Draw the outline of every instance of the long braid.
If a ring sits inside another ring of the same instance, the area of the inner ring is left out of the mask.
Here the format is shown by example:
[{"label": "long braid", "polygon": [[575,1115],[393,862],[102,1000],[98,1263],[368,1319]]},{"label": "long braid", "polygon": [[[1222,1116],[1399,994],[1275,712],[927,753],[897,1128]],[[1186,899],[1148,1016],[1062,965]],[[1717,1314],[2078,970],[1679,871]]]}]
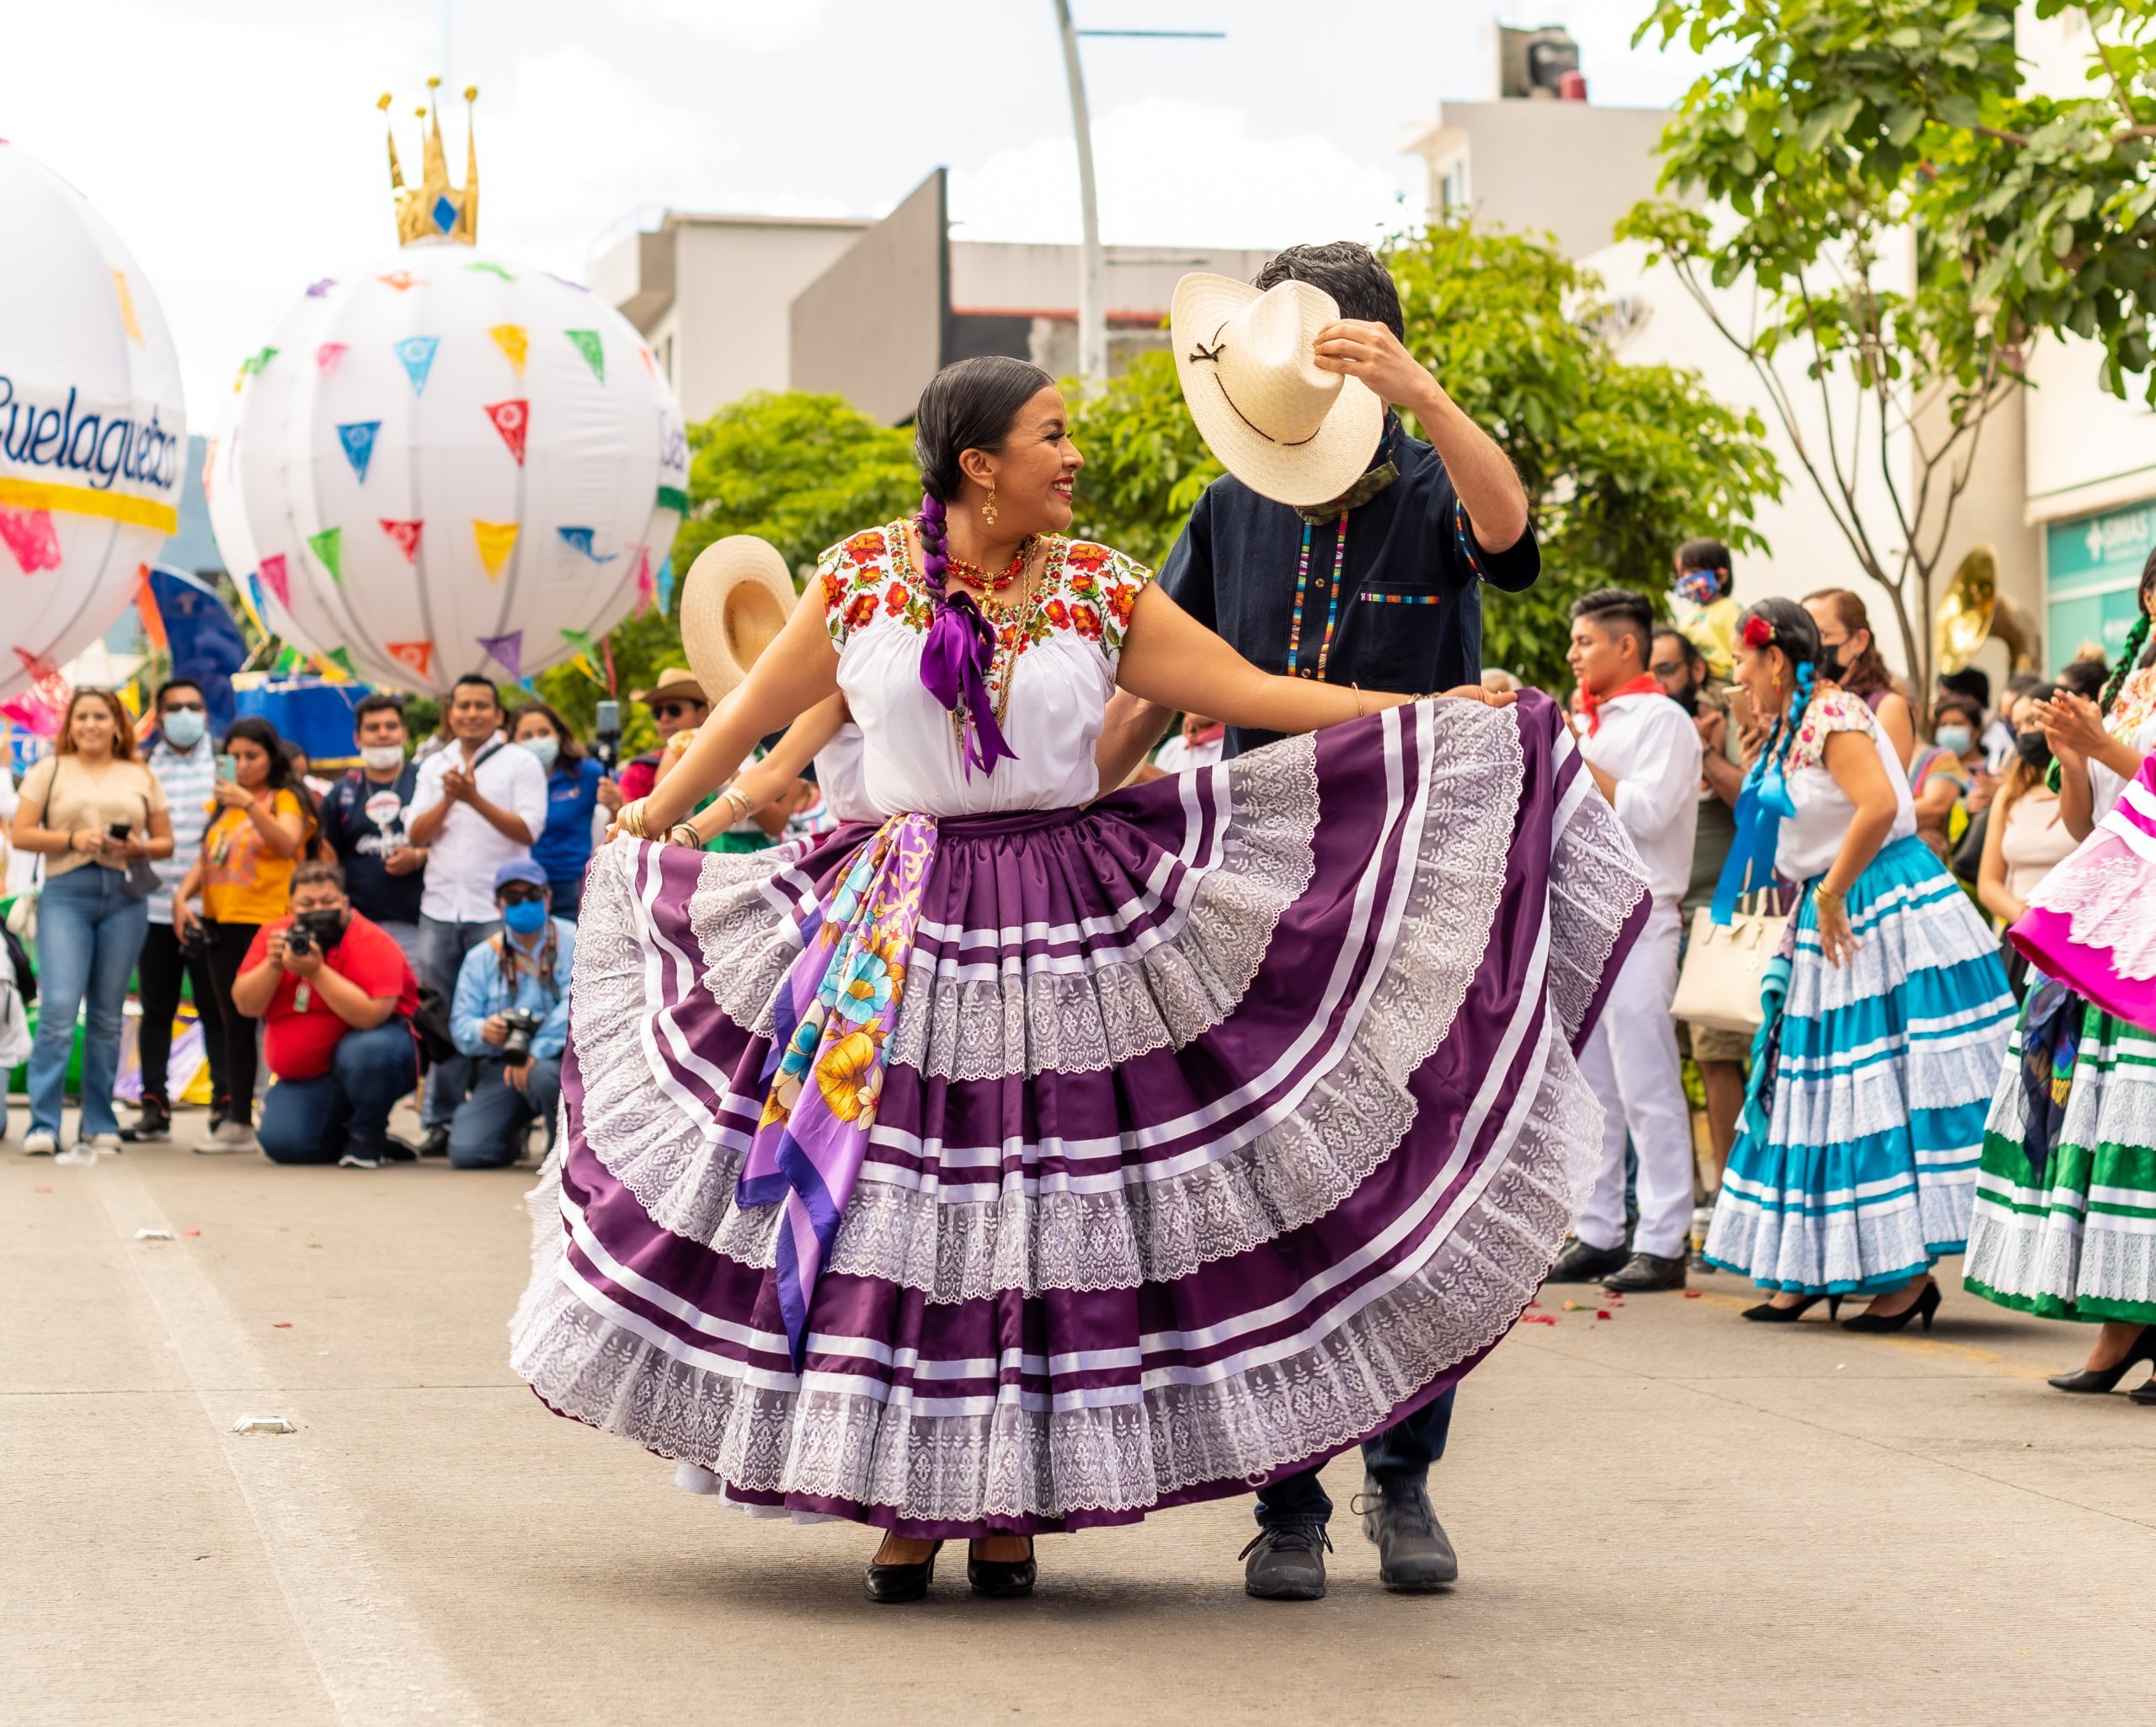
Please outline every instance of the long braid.
[{"label": "long braid", "polygon": [[945,589],[947,568],[947,514],[944,501],[926,490],[915,522],[924,552],[922,573],[933,610],[942,610],[946,605]]},{"label": "long braid", "polygon": [[2101,691],[2098,706],[2100,712],[2108,715],[2146,645],[2151,630],[2151,617],[2145,610],[2137,615],[2127,638],[2119,658],[2113,667]]},{"label": "long braid", "polygon": [[[2139,612],[2130,629],[2120,654],[2100,693],[2098,703],[2100,718],[2108,717],[2147,644],[2151,628],[2151,616],[2145,609]],[[2048,791],[2058,794],[2063,786],[2063,765],[2055,756],[2046,771],[2044,782]]]}]

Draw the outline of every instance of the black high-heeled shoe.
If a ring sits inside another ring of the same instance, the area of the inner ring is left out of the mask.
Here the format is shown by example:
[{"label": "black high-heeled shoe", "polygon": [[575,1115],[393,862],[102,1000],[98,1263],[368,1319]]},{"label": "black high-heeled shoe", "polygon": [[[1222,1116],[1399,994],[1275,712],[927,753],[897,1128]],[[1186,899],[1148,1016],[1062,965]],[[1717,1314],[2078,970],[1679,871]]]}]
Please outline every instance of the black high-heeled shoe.
[{"label": "black high-heeled shoe", "polygon": [[864,1591],[869,1600],[883,1605],[915,1602],[926,1598],[932,1581],[937,1557],[943,1544],[937,1541],[926,1560],[914,1564],[891,1564],[872,1561],[864,1568]]},{"label": "black high-heeled shoe", "polygon": [[2156,1375],[2153,1375],[2150,1380],[2128,1392],[2127,1395],[2128,1401],[2143,1406],[2156,1406]]},{"label": "black high-heeled shoe", "polygon": [[1742,1310],[1740,1316],[1746,1320],[1773,1324],[1793,1323],[1823,1298],[1829,1303],[1830,1321],[1837,1319],[1843,1294],[1808,1293],[1800,1303],[1787,1306],[1776,1306],[1771,1300]]},{"label": "black high-heeled shoe", "polygon": [[1929,1282],[1918,1298],[1908,1307],[1891,1315],[1879,1315],[1868,1308],[1865,1312],[1840,1324],[1848,1331],[1877,1334],[1897,1332],[1907,1327],[1913,1319],[1921,1319],[1924,1331],[1929,1333],[1943,1300],[1938,1284]]},{"label": "black high-heeled shoe", "polygon": [[977,1543],[969,1542],[967,1571],[969,1583],[974,1593],[990,1598],[1014,1598],[1031,1594],[1037,1580],[1037,1564],[1029,1543],[1027,1557],[1017,1561],[991,1560],[976,1556]]},{"label": "black high-heeled shoe", "polygon": [[2097,1394],[2111,1392],[2132,1366],[2143,1361],[2156,1363],[2156,1326],[2143,1325],[2127,1353],[2111,1367],[2103,1369],[2084,1368],[2048,1378],[2047,1383],[2054,1388],[2069,1393]]}]

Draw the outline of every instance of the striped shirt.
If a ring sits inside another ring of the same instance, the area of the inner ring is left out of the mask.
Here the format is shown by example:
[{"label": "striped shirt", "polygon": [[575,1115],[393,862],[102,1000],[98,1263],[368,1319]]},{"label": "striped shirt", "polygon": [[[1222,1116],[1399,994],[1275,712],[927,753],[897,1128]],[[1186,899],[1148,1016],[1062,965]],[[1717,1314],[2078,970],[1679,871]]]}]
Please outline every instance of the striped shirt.
[{"label": "striped shirt", "polygon": [[172,922],[173,896],[182,880],[198,858],[214,795],[217,751],[215,740],[205,736],[189,752],[178,751],[160,738],[147,754],[147,764],[164,790],[175,845],[171,857],[152,861],[160,885],[148,902],[150,922],[168,925]]}]

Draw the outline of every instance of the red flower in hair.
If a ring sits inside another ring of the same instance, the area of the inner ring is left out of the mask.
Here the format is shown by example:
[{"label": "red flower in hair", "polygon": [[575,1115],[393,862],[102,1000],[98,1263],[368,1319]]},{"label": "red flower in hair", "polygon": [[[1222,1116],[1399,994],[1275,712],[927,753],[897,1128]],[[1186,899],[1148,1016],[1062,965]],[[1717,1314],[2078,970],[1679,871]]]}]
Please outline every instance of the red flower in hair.
[{"label": "red flower in hair", "polygon": [[1757,651],[1772,644],[1774,634],[1773,626],[1764,616],[1754,615],[1747,620],[1742,629],[1742,641],[1748,647]]}]

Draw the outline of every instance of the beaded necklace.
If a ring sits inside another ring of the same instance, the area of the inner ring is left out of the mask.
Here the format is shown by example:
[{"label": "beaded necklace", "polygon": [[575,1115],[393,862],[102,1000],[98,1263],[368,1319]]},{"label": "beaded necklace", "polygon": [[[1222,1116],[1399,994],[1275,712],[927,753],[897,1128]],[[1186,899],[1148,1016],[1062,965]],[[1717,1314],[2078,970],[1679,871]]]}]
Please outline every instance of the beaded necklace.
[{"label": "beaded necklace", "polygon": [[1038,536],[1028,534],[1022,541],[1015,557],[1001,573],[990,573],[980,565],[947,553],[947,572],[990,594],[998,594],[1008,589],[1021,578],[1037,545]]}]

